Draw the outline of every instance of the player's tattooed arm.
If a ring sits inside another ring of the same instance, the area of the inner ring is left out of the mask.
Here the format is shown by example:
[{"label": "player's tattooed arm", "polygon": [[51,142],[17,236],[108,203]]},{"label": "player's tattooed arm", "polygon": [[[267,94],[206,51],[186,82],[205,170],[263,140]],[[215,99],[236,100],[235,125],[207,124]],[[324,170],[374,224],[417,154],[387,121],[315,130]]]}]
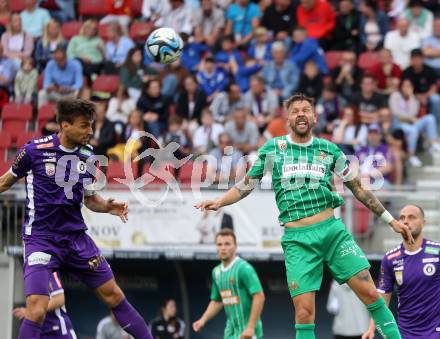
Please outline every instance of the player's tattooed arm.
[{"label": "player's tattooed arm", "polygon": [[17,180],[15,176],[8,171],[9,172],[4,173],[0,178],[0,193],[2,193],[6,191],[12,187]]},{"label": "player's tattooed arm", "polygon": [[252,178],[248,176],[245,176],[241,181],[234,186],[235,189],[239,191],[240,196],[240,200],[248,196],[254,189],[258,184],[260,180],[261,179]]},{"label": "player's tattooed arm", "polygon": [[386,210],[377,197],[369,190],[365,190],[362,186],[360,178],[358,176],[353,179],[344,183],[351,191],[355,197],[377,216],[381,216],[384,211]]}]

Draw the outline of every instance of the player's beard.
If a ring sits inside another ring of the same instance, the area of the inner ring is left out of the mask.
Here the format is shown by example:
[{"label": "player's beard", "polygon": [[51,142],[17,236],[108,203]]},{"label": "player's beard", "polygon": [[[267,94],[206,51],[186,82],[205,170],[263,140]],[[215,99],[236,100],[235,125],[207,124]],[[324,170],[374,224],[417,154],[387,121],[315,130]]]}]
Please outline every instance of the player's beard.
[{"label": "player's beard", "polygon": [[[308,118],[297,118],[294,122],[290,122],[290,127],[294,134],[295,134],[301,138],[303,138],[309,136],[314,127],[314,122],[311,120],[306,119]],[[303,127],[299,125],[301,123],[306,123],[306,125],[303,129]]]},{"label": "player's beard", "polygon": [[418,227],[414,229],[411,232],[411,233],[415,241],[420,236],[422,232],[422,228],[420,227]]}]

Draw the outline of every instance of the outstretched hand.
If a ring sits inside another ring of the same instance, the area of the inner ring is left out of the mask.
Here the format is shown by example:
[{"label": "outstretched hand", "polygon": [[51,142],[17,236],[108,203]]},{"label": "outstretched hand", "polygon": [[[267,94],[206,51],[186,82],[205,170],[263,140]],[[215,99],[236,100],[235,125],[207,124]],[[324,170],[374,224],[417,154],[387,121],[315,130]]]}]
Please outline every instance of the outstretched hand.
[{"label": "outstretched hand", "polygon": [[394,220],[390,222],[390,225],[396,233],[400,233],[403,237],[409,244],[413,244],[414,243],[414,239],[408,226],[397,220]]},{"label": "outstretched hand", "polygon": [[211,200],[205,200],[193,206],[197,209],[200,209],[201,211],[210,210],[216,211],[221,207],[218,201],[216,199],[215,201]]},{"label": "outstretched hand", "polygon": [[128,204],[124,202],[115,201],[114,198],[109,198],[107,201],[107,207],[108,213],[113,214],[111,215],[119,216],[121,220],[125,223],[128,219]]}]

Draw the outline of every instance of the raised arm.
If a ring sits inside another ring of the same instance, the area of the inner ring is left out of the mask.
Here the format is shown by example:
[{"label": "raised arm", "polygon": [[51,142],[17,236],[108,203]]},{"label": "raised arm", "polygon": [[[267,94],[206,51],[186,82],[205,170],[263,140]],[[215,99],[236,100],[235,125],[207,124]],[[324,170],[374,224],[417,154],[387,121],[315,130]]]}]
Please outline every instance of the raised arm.
[{"label": "raised arm", "polygon": [[95,212],[100,213],[109,213],[113,215],[119,216],[124,223],[128,220],[128,204],[124,202],[120,202],[116,201],[112,198],[106,200],[102,198],[99,194],[95,193],[84,197],[84,203],[86,207]]},{"label": "raised arm", "polygon": [[14,185],[17,180],[15,176],[9,171],[5,173],[0,177],[0,193],[2,193],[8,190]]}]

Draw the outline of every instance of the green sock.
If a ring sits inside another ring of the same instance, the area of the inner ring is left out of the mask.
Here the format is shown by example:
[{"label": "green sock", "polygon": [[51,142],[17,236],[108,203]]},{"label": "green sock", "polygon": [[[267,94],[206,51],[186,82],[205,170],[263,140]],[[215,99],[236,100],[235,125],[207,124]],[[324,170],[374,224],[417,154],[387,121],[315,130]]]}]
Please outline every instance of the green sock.
[{"label": "green sock", "polygon": [[381,298],[373,303],[367,306],[367,308],[376,325],[376,328],[381,335],[385,339],[402,339],[396,322],[394,317],[392,313],[386,305],[384,300],[385,299]]},{"label": "green sock", "polygon": [[297,324],[295,325],[296,333],[296,339],[315,339],[314,328],[315,330],[315,324]]}]

